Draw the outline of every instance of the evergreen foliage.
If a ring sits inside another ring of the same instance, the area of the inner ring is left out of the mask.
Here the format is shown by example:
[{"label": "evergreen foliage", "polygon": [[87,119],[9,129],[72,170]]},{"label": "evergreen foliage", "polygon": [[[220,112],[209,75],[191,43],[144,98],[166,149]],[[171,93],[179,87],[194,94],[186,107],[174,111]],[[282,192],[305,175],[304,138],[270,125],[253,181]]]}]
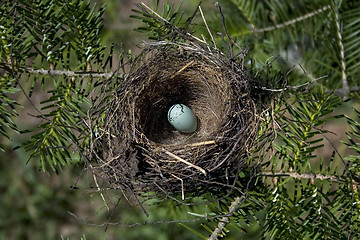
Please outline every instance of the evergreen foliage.
[{"label": "evergreen foliage", "polygon": [[[34,129],[21,129],[22,133],[32,132],[31,139],[24,143],[23,148],[30,153],[30,158],[39,157],[43,171],[49,168],[55,171],[60,171],[62,167],[71,163],[79,157],[74,155],[84,150],[89,136],[88,127],[84,121],[87,115],[91,100],[96,101],[96,95],[91,96],[98,82],[106,79],[110,74],[97,74],[101,71],[107,71],[111,64],[110,57],[105,57],[106,52],[100,41],[100,34],[102,27],[102,15],[104,11],[104,6],[99,8],[90,2],[79,1],[52,1],[5,1],[1,7],[2,39],[1,55],[2,83],[6,88],[1,88],[3,105],[9,105],[11,108],[2,108],[1,120],[5,124],[1,124],[2,134],[6,136],[6,129],[16,129],[11,117],[15,117],[14,101],[9,98],[8,93],[20,91],[30,98],[35,87],[40,85],[43,90],[47,89],[49,97],[40,103],[33,103],[37,116],[43,123]],[[29,91],[25,91],[23,79],[32,86]]]},{"label": "evergreen foliage", "polygon": [[[240,181],[238,188],[243,190],[243,194],[235,194],[215,203],[207,205],[210,212],[216,216],[202,225],[211,235],[210,239],[223,239],[235,236],[250,239],[359,239],[360,215],[360,118],[359,103],[360,47],[360,7],[357,1],[326,0],[300,1],[225,0],[220,3],[225,17],[224,24],[215,7],[203,14],[215,39],[214,43],[199,13],[184,20],[181,7],[166,2],[160,10],[158,1],[153,1],[152,12],[140,4],[133,16],[146,24],[137,30],[149,34],[150,39],[167,40],[177,36],[174,27],[191,31],[200,39],[204,39],[212,46],[228,52],[232,43],[227,34],[240,46],[249,47],[246,66],[254,77],[254,90],[259,103],[269,107],[263,114],[264,121],[258,140],[261,144],[253,150],[250,160],[258,162],[262,169],[252,169],[241,173],[240,179],[248,177],[252,171],[257,171],[256,179],[252,179],[247,185]],[[31,133],[31,137],[21,147],[30,153],[30,158],[40,159],[41,170],[60,172],[63,167],[74,163],[87,161],[81,157],[89,146],[90,138],[100,130],[88,118],[89,111],[99,111],[91,106],[99,100],[100,88],[105,94],[116,89],[120,75],[112,71],[113,47],[106,47],[101,44],[102,17],[105,7],[80,0],[20,0],[2,2],[0,6],[0,134],[9,139],[12,132]],[[33,103],[36,114],[42,123],[34,129],[24,129],[15,124],[19,107],[15,99],[16,94],[23,94],[30,99],[37,85],[47,90],[48,97],[40,103]],[[333,142],[328,138],[332,134],[325,125],[338,120],[349,126],[342,144]],[[319,156],[319,151],[327,145],[331,146],[332,155],[329,159]],[[184,224],[186,228],[207,240],[207,235]],[[355,107],[349,117],[341,111],[351,104]],[[119,52],[121,62],[124,54]],[[225,24],[227,32],[221,27]],[[341,153],[340,148],[347,148]]]},{"label": "evergreen foliage", "polygon": [[149,14],[144,6],[140,4],[137,5],[139,10],[135,9],[131,10],[136,14],[130,16],[130,17],[141,20],[146,25],[142,27],[138,27],[136,30],[143,33],[149,34],[149,39],[155,40],[162,39],[169,39],[169,35],[173,35],[174,32],[171,26],[175,26],[179,27],[184,25],[182,20],[184,12],[181,12],[180,9],[182,3],[175,7],[174,3],[170,3],[167,1],[163,5],[163,6],[160,12],[159,5],[160,7],[159,1],[153,1],[151,7],[155,12],[159,12],[160,16],[168,22],[165,24],[158,19],[153,17]]},{"label": "evergreen foliage", "polygon": [[[252,60],[250,67],[257,77],[254,81],[258,88],[272,93],[275,97],[271,104],[272,108],[264,125],[262,133],[269,145],[263,145],[262,149],[255,150],[253,161],[260,159],[262,164],[262,179],[266,187],[254,193],[249,191],[248,204],[242,204],[230,220],[230,224],[243,233],[242,237],[251,239],[253,231],[257,230],[258,238],[265,239],[359,239],[358,225],[360,215],[358,198],[359,182],[358,156],[345,156],[339,152],[340,144],[331,142],[328,131],[324,125],[338,118],[344,123],[344,116],[340,113],[334,117],[333,112],[339,112],[339,107],[350,103],[343,100],[344,96],[353,104],[358,106],[356,93],[358,89],[358,69],[356,65],[360,56],[356,50],[359,37],[358,10],[353,12],[355,2],[319,1],[267,1],[236,1],[228,0],[224,9],[225,15],[235,16],[226,18],[227,32],[242,46],[250,46],[249,56]],[[347,134],[349,141],[344,143],[350,148],[355,148],[360,143],[356,136],[359,117],[347,118],[349,125],[353,130]],[[331,159],[323,159],[317,152],[330,142],[333,153]],[[234,199],[230,198],[220,213],[226,213]],[[228,235],[225,228],[218,237],[224,237]],[[279,77],[279,72],[283,72],[283,77]]]}]

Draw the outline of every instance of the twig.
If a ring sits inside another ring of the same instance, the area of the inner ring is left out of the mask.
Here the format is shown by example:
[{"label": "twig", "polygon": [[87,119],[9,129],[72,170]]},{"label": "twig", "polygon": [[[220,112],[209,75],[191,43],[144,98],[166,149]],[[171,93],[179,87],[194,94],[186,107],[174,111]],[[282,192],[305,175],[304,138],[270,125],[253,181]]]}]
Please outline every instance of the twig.
[{"label": "twig", "polygon": [[222,218],[218,224],[217,228],[216,228],[208,239],[209,240],[216,240],[221,233],[223,229],[229,221],[229,217],[232,216],[237,209],[241,202],[241,198],[240,197],[236,197],[234,201],[230,205],[228,214]]},{"label": "twig", "polygon": [[170,22],[165,19],[160,15],[152,9],[149,7],[143,2],[141,2],[140,5],[144,7],[150,11],[151,13],[155,15],[164,22],[170,25],[172,25]]},{"label": "twig", "polygon": [[171,175],[177,179],[181,181],[181,186],[182,198],[183,202],[185,198],[184,190],[183,179],[182,179],[171,173],[169,174]]},{"label": "twig", "polygon": [[222,11],[221,7],[218,2],[215,2],[215,6],[216,6],[220,14],[221,19],[222,23],[222,25],[225,35],[226,36],[229,43],[230,58],[234,57],[233,56],[233,42],[232,42],[230,37],[227,31],[227,29],[225,25],[225,19],[223,14]]},{"label": "twig", "polygon": [[214,45],[214,48],[217,49],[216,43],[212,34],[209,28],[205,18],[203,12],[201,8],[201,6],[198,7],[200,12],[205,25],[209,34]]},{"label": "twig", "polygon": [[200,142],[184,145],[186,146],[184,147],[196,147],[200,146],[209,145],[215,144],[217,143],[213,140],[208,141]]},{"label": "twig", "polygon": [[327,5],[326,6],[304,15],[288,21],[284,23],[279,24],[274,26],[257,29],[255,27],[254,32],[257,33],[261,33],[271,31],[282,28],[287,26],[292,25],[296,23],[312,17],[325,11],[331,8],[329,7],[331,6]]},{"label": "twig", "polygon": [[[265,62],[264,66],[255,73],[254,78],[256,78],[259,73],[263,71],[267,68],[271,66],[273,62],[277,61],[279,58],[279,56],[272,56],[268,58]],[[271,61],[269,60],[272,59]]]},{"label": "twig", "polygon": [[165,150],[164,152],[171,157],[184,163],[198,170],[205,175],[207,174],[205,170],[202,168],[191,163],[176,155],[170,152]]},{"label": "twig", "polygon": [[191,24],[197,13],[198,9],[200,6],[202,2],[201,1],[197,4],[199,5],[195,8],[195,10],[191,16],[192,17],[190,17],[187,19],[185,24],[184,27],[181,28],[185,31],[186,31],[190,24]]},{"label": "twig", "polygon": [[[107,131],[101,128],[98,128],[99,130],[107,134],[108,135],[109,135],[114,138],[118,137],[117,136],[111,133],[110,133]],[[93,129],[91,128],[90,128],[88,129]]]},{"label": "twig", "polygon": [[107,226],[119,226],[129,228],[140,226],[142,226],[152,224],[160,224],[167,223],[165,224],[178,223],[193,223],[198,222],[204,219],[215,219],[215,217],[210,217],[212,218],[206,217],[200,217],[195,219],[189,220],[172,220],[152,221],[148,221],[138,222],[130,224],[126,224],[121,222],[107,222],[100,224],[90,223],[80,217],[79,217],[74,213],[73,213],[69,211],[67,213],[71,216],[76,220],[82,222],[88,226],[98,227],[99,228]]},{"label": "twig", "polygon": [[152,13],[154,15],[160,20],[172,27],[178,32],[186,35],[193,38],[198,41],[202,43],[207,44],[206,42],[199,38],[194,36],[189,33],[183,33],[182,31],[165,19],[160,15],[152,9],[146,5],[146,4],[142,2],[141,4],[140,2],[140,6],[142,6],[146,12],[146,9]]},{"label": "twig", "polygon": [[323,75],[325,76],[322,76],[318,78],[312,80],[302,84],[294,86],[285,86],[284,88],[278,89],[272,89],[264,87],[260,87],[256,86],[254,88],[260,89],[266,91],[277,92],[281,92],[285,91],[289,89],[296,89],[304,87],[311,84],[311,83],[315,82],[319,80],[327,77],[327,75]]},{"label": "twig", "polygon": [[178,75],[182,72],[187,68],[194,64],[195,61],[193,60],[191,61],[179,70],[172,76],[169,78],[172,79]]},{"label": "twig", "polygon": [[[101,197],[108,211],[110,211],[110,208],[106,201],[101,189],[99,186],[97,179],[94,173],[92,173],[94,181]],[[91,164],[90,166],[92,167]]]}]

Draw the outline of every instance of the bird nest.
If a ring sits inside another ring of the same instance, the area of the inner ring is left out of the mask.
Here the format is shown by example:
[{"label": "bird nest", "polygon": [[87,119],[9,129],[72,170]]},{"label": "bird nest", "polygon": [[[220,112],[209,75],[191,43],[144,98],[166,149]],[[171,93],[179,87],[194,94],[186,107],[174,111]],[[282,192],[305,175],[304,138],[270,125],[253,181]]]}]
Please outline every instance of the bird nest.
[{"label": "bird nest", "polygon": [[[92,157],[97,163],[94,168],[114,186],[123,190],[129,190],[137,195],[152,192],[169,195],[189,193],[198,194],[231,185],[231,181],[241,169],[249,168],[248,155],[258,131],[259,119],[256,112],[256,105],[252,99],[249,85],[250,79],[244,69],[219,51],[192,45],[158,42],[146,46],[142,53],[131,64],[129,71],[106,106],[105,117],[101,125],[101,135],[94,142]],[[198,122],[198,129],[193,133],[187,134],[179,132],[168,122],[167,115],[170,106],[180,103],[187,105],[194,113]]]}]

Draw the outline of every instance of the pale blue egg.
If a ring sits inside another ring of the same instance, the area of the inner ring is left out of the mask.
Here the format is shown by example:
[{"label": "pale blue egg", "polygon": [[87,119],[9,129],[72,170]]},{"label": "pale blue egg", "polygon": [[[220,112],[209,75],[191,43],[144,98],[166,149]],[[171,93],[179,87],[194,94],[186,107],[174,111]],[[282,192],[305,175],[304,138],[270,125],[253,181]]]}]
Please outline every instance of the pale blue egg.
[{"label": "pale blue egg", "polygon": [[169,123],[179,131],[185,133],[193,133],[197,128],[197,120],[190,108],[183,104],[176,104],[172,106],[171,106],[169,110],[168,111],[168,119]]}]

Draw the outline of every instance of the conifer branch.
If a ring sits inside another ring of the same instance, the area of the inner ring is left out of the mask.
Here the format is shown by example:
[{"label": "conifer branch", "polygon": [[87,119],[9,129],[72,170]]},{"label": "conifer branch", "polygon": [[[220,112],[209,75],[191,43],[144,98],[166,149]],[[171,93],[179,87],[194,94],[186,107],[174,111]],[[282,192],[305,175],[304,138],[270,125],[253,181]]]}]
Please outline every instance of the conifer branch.
[{"label": "conifer branch", "polygon": [[301,174],[293,172],[281,172],[277,173],[267,172],[263,172],[262,174],[263,176],[274,177],[291,177],[299,179],[313,179],[326,180],[339,181],[339,179],[334,176],[330,176],[326,175],[311,173],[305,173]]},{"label": "conifer branch", "polygon": [[304,15],[288,21],[277,25],[263,28],[259,29],[254,28],[254,32],[257,33],[262,33],[275,30],[278,29],[283,28],[290,25],[294,25],[295,23],[300,22],[307,19],[312,17],[316,15],[326,11],[326,10],[330,9],[330,6],[328,5],[325,6],[312,12],[308,13]]},{"label": "conifer branch", "polygon": [[[44,69],[35,69],[28,67],[21,67],[19,68],[14,70],[15,72],[17,71],[30,73],[35,74],[47,75],[52,76],[57,76],[78,77],[88,77],[90,76],[96,78],[110,78],[115,75],[115,72],[108,72],[110,73],[102,72],[93,72],[89,71],[81,72],[76,72],[68,70],[64,70]],[[11,71],[13,70],[12,66],[10,66],[6,64],[6,65],[1,66],[0,70],[1,69],[3,69],[7,71]]]},{"label": "conifer branch", "polygon": [[[301,174],[293,172],[281,172],[277,173],[267,172],[262,172],[261,174],[262,176],[271,177],[291,177],[297,179],[307,179],[312,181],[317,179],[320,180],[330,180],[334,182],[345,182],[346,180],[335,176],[327,175],[312,173],[305,173]],[[358,182],[355,180],[360,180],[360,179],[355,179],[354,181],[353,179],[353,184],[358,185],[360,185],[360,181]]]},{"label": "conifer branch", "polygon": [[216,228],[208,239],[209,240],[216,240],[223,230],[223,229],[229,221],[229,217],[232,216],[237,209],[240,204],[242,203],[242,199],[240,197],[236,197],[234,201],[231,204],[229,208],[229,212],[222,218],[218,224],[217,228]]},{"label": "conifer branch", "polygon": [[101,72],[103,73],[91,72],[77,72],[66,70],[56,70],[38,69],[34,69],[27,67],[26,66],[25,71],[29,73],[45,75],[56,76],[60,76],[77,77],[75,76],[86,77],[91,76],[95,78],[109,78],[113,76],[115,74],[113,73],[107,73]]}]

